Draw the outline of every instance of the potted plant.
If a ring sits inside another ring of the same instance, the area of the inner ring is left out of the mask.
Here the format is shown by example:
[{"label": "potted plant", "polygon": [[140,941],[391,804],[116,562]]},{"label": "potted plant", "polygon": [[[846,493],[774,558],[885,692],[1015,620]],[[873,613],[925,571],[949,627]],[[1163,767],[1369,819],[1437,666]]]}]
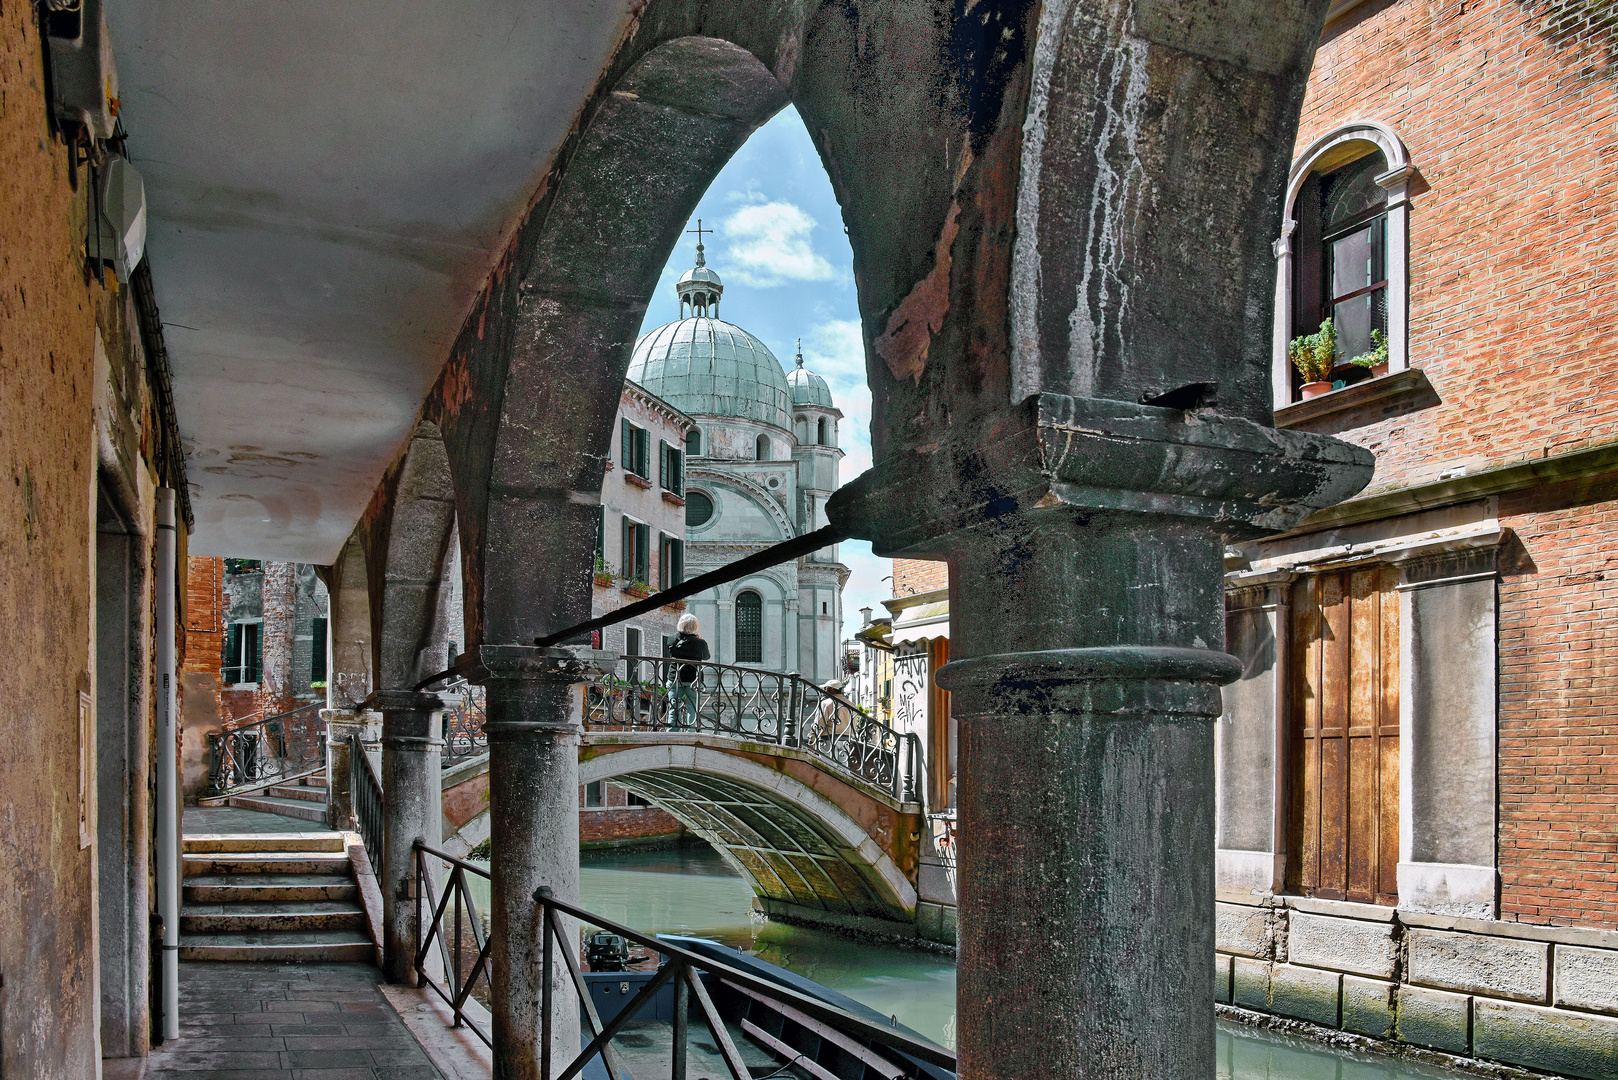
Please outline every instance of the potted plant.
[{"label": "potted plant", "polygon": [[622,591],[633,597],[642,598],[649,596],[651,592],[650,587],[647,582],[637,579],[624,582]]},{"label": "potted plant", "polygon": [[1301,400],[1310,400],[1333,389],[1330,375],[1337,362],[1337,339],[1333,320],[1326,318],[1317,332],[1292,339],[1288,347],[1289,358],[1304,380],[1300,392]]},{"label": "potted plant", "polygon": [[1389,366],[1389,346],[1386,334],[1377,329],[1372,329],[1371,334],[1373,349],[1351,359],[1349,363],[1355,366],[1368,369],[1373,379],[1387,374]]},{"label": "potted plant", "polygon": [[597,553],[593,570],[593,581],[596,586],[609,587],[613,584],[613,575],[606,565],[602,556]]}]

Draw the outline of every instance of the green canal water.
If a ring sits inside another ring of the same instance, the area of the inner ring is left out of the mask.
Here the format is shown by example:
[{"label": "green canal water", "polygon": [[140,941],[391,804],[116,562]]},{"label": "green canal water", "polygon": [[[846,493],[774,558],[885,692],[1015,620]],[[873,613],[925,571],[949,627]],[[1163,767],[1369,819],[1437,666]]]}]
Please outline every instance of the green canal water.
[{"label": "green canal water", "polygon": [[[931,953],[846,939],[829,933],[751,918],[752,889],[714,852],[703,846],[667,851],[583,855],[580,904],[587,909],[646,933],[683,933],[713,938],[829,986],[952,1048],[955,1044],[956,969],[952,960]],[[1348,1054],[1305,1042],[1223,1023],[1219,1024],[1217,1080],[1460,1080],[1461,1074],[1370,1056]],[[477,901],[486,910],[486,888]]]}]

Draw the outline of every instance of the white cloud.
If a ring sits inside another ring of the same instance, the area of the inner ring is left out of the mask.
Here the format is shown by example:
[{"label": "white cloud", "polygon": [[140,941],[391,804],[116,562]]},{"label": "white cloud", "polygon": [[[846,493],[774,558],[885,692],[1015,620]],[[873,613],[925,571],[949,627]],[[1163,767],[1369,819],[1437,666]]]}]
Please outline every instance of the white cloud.
[{"label": "white cloud", "polygon": [[792,202],[775,201],[743,206],[723,221],[721,235],[727,242],[724,272],[744,284],[761,288],[775,287],[788,282],[828,281],[838,276],[831,264],[811,248],[810,234],[817,225],[816,220]]}]

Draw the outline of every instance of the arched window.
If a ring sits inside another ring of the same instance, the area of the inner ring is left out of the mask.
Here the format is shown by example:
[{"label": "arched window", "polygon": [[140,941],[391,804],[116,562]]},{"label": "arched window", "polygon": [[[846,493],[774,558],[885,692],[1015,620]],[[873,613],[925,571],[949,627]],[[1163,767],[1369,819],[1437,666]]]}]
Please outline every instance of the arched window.
[{"label": "arched window", "polygon": [[770,439],[767,435],[761,434],[756,438],[755,449],[755,455],[757,460],[764,461],[772,460],[771,447]]},{"label": "arched window", "polygon": [[699,457],[702,453],[702,434],[700,429],[693,429],[686,437],[685,444],[687,457]]},{"label": "arched window", "polygon": [[818,421],[818,436],[817,441],[819,445],[828,446],[832,445],[832,441],[830,433],[831,429],[829,418],[821,417]]},{"label": "arched window", "polygon": [[1408,368],[1408,183],[1413,173],[1401,141],[1388,125],[1369,120],[1346,126],[1315,141],[1294,163],[1288,191],[1287,215],[1275,247],[1278,264],[1276,317],[1274,335],[1274,396],[1277,409],[1298,400],[1302,378],[1288,359],[1288,343],[1297,337],[1315,333],[1329,316],[1336,332],[1339,363],[1329,380],[1342,385],[1373,377],[1370,368],[1347,363],[1375,352],[1377,341],[1386,341],[1389,374]]},{"label": "arched window", "polygon": [[763,662],[762,649],[762,599],[758,593],[750,590],[738,593],[735,603],[735,662],[743,664],[749,663],[756,664]]}]

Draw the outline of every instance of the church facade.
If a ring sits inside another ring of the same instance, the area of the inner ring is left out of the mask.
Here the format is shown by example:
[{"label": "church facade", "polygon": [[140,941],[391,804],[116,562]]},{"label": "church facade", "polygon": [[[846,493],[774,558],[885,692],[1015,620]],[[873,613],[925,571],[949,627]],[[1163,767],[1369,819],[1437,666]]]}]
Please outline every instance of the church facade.
[{"label": "church facade", "polygon": [[[717,318],[724,284],[708,266],[699,242],[696,265],[677,282],[681,318],[651,330],[637,342],[627,377],[697,422],[685,445],[686,577],[695,576],[826,525],[825,502],[839,483],[838,425],[843,418],[824,379],[804,368],[800,350],[794,370],[788,374],[766,344],[740,327]],[[843,588],[849,575],[835,545],[692,597],[688,602],[718,662],[799,673],[819,684],[838,677]]]}]

